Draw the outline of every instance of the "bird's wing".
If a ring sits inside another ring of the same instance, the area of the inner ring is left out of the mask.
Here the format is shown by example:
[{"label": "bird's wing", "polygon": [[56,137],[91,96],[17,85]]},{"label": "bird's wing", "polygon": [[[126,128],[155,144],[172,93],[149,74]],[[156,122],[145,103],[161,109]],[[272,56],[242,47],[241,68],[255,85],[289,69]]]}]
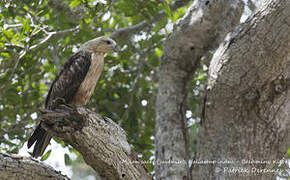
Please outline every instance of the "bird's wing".
[{"label": "bird's wing", "polygon": [[56,99],[57,98],[62,98],[64,99],[66,103],[70,103],[72,100],[82,82],[85,78],[86,75],[89,70],[89,69],[91,62],[92,53],[83,51],[79,51],[79,52],[75,54],[71,57],[69,59],[65,64],[64,67],[55,79],[52,84],[48,93],[46,100],[45,106],[46,108],[50,108],[52,101]]},{"label": "bird's wing", "polygon": [[[53,100],[59,97],[64,99],[68,104],[72,100],[82,82],[85,78],[90,66],[91,62],[91,58],[92,54],[84,51],[80,51],[74,55],[65,63],[64,67],[54,80],[51,86],[46,99],[45,107],[49,109],[51,108],[51,104]],[[37,157],[42,155],[50,141],[51,137],[41,126],[42,121],[36,129],[31,137],[29,138],[27,146],[29,148],[36,142],[33,152],[33,157]]]}]

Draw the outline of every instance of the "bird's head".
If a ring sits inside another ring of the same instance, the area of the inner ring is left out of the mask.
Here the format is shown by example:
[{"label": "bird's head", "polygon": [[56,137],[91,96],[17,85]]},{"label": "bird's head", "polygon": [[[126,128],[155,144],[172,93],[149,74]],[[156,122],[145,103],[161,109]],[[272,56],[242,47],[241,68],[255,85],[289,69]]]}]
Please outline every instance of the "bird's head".
[{"label": "bird's head", "polygon": [[87,51],[95,53],[104,53],[104,54],[112,50],[114,51],[118,51],[119,49],[119,48],[115,41],[109,37],[103,36],[91,40],[83,44],[80,49],[81,50]]}]

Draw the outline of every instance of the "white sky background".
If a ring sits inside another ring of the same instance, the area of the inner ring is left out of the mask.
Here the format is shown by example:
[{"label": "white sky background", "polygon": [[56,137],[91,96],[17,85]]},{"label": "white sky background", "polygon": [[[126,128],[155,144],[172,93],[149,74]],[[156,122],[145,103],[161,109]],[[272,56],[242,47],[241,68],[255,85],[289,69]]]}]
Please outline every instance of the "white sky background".
[{"label": "white sky background", "polygon": [[[50,155],[49,158],[42,162],[51,166],[56,170],[62,172],[62,174],[66,175],[71,178],[73,174],[72,169],[70,166],[66,166],[64,160],[64,156],[65,152],[67,154],[73,159],[77,156],[69,151],[68,148],[64,148],[62,147],[52,139],[50,144],[47,148],[45,152],[46,152],[51,149],[52,150]],[[32,152],[33,147],[31,147],[29,151],[27,148],[27,143],[25,143],[23,147],[20,150],[18,154],[24,156],[31,156],[29,155],[28,151]],[[251,12],[247,6],[240,22],[244,22],[248,17],[251,13]],[[170,23],[169,23],[165,29],[171,31],[174,24]],[[186,113],[186,117],[189,118],[191,117],[192,113],[189,109]],[[143,106],[147,106],[147,101],[142,99],[141,103]],[[261,3],[254,0],[254,1],[258,7]],[[104,18],[106,18],[107,19],[110,14],[108,12]],[[96,179],[91,176],[87,179],[91,180]],[[141,35],[139,39],[145,38]],[[138,40],[138,36],[134,38],[137,38],[134,40]],[[243,0],[244,2],[248,0]],[[104,0],[100,1],[103,2],[103,1]]]},{"label": "white sky background", "polygon": [[[72,169],[70,166],[66,166],[65,164],[64,157],[65,152],[67,154],[73,159],[76,155],[70,152],[69,152],[68,148],[64,148],[59,144],[52,139],[44,154],[51,149],[52,150],[50,156],[44,161],[43,162],[53,167],[55,170],[63,172],[61,173],[71,178],[73,174]],[[34,146],[32,147],[28,150],[27,145],[27,141],[22,148],[20,150],[18,154],[24,156],[29,156],[31,155],[27,152],[32,152]],[[42,159],[39,156],[38,160]]]}]

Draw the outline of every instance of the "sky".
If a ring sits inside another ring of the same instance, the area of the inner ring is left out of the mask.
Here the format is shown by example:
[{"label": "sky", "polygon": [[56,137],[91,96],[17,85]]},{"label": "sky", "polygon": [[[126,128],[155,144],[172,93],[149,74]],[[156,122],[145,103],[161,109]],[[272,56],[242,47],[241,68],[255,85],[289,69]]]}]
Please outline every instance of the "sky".
[{"label": "sky", "polygon": [[[52,139],[50,144],[47,148],[44,154],[48,151],[52,149],[50,156],[44,161],[43,162],[48,165],[52,166],[54,169],[62,172],[62,174],[66,175],[71,178],[73,173],[71,167],[65,165],[64,156],[65,153],[69,155],[72,159],[75,158],[76,155],[75,155],[70,152],[69,152],[68,148],[64,148],[59,144]],[[27,151],[32,152],[34,145],[28,151],[27,145],[27,141],[22,148],[20,150],[18,154],[23,156],[27,156],[29,157],[31,155]],[[37,158],[40,162],[41,157]]]}]

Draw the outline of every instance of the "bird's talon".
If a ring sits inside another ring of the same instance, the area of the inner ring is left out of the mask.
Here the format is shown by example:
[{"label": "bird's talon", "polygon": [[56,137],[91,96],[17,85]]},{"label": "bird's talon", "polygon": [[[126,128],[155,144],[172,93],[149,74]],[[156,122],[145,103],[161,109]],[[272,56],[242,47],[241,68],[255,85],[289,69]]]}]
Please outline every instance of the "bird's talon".
[{"label": "bird's talon", "polygon": [[39,109],[39,110],[41,114],[45,114],[47,113],[54,112],[48,109]]}]

